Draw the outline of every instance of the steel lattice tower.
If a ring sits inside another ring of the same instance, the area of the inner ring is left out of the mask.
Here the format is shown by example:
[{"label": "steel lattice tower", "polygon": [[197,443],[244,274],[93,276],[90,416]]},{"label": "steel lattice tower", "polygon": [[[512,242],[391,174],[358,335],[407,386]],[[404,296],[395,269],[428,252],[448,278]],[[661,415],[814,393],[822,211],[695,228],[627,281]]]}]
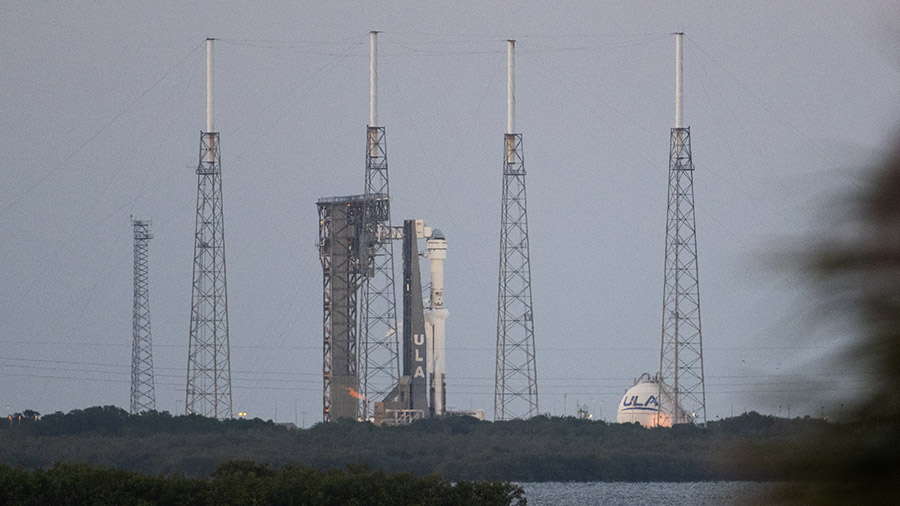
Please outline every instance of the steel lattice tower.
[{"label": "steel lattice tower", "polygon": [[505,151],[504,160],[500,252],[494,410],[494,420],[501,420],[532,417],[539,414],[537,377],[533,320],[531,277],[529,254],[525,176],[521,134],[514,133],[514,57],[515,41],[508,41],[508,123],[504,141]]},{"label": "steel lattice tower", "polygon": [[214,131],[212,117],[212,63],[213,39],[207,39],[207,131],[201,133],[199,164],[197,170],[198,181],[191,319],[185,408],[187,412],[221,419],[232,417],[232,395],[230,367],[224,227],[219,133]]},{"label": "steel lattice tower", "polygon": [[148,252],[149,240],[153,238],[149,231],[150,221],[132,219],[134,248],[134,287],[133,310],[132,362],[131,381],[130,410],[132,414],[155,410],[155,399],[150,317],[148,271]]},{"label": "steel lattice tower", "polygon": [[371,414],[370,403],[384,398],[396,385],[399,380],[399,341],[397,332],[396,297],[394,278],[393,241],[391,231],[389,190],[386,151],[383,127],[369,126],[368,131],[369,147],[367,151],[365,199],[370,201],[375,195],[384,196],[383,206],[366,206],[364,230],[373,232],[375,237],[370,237],[372,254],[367,258],[367,262],[361,323],[361,332],[364,344],[363,369],[363,399],[362,413],[367,417]]},{"label": "steel lattice tower", "polygon": [[362,378],[361,413],[365,419],[372,415],[370,406],[372,402],[383,400],[397,384],[400,376],[399,345],[397,326],[393,247],[391,227],[388,170],[384,127],[377,127],[377,31],[370,33],[371,46],[370,71],[370,124],[367,130],[366,171],[365,178],[365,198],[368,202],[376,195],[383,199],[380,206],[366,206],[363,230],[373,232],[374,236],[368,238],[371,255],[365,259],[366,264],[360,324],[360,335],[363,340],[363,354],[361,358]]},{"label": "steel lattice tower", "polygon": [[706,422],[706,409],[701,327],[696,233],[690,129],[682,126],[682,33],[676,35],[676,123],[671,130],[665,256],[665,272],[660,369],[660,377],[671,384],[674,394],[673,423]]}]

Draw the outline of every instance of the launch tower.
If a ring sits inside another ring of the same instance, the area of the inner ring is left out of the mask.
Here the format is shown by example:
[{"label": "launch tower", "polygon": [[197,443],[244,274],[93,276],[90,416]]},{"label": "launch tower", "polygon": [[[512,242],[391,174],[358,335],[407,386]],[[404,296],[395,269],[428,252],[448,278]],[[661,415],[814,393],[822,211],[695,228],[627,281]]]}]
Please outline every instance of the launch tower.
[{"label": "launch tower", "polygon": [[136,414],[146,411],[155,410],[155,398],[151,336],[148,278],[148,245],[152,236],[149,230],[150,221],[132,219],[134,250],[134,287],[133,310],[132,361],[131,381],[130,412]]},{"label": "launch tower", "polygon": [[674,423],[706,422],[706,408],[702,345],[693,180],[694,170],[691,153],[690,128],[682,126],[682,70],[682,33],[676,33],[676,104],[675,127],[671,129],[666,231],[664,289],[660,370],[660,378],[670,384],[674,393]]},{"label": "launch tower", "polygon": [[524,160],[522,149],[522,135],[515,132],[514,118],[515,106],[514,81],[514,61],[515,41],[509,40],[508,45],[508,123],[504,141],[505,148],[502,198],[496,358],[494,409],[494,420],[530,418],[538,414],[538,391],[532,305],[531,273],[530,268]]},{"label": "launch tower", "polygon": [[323,421],[337,420],[343,418],[358,419],[360,415],[360,380],[358,368],[357,331],[358,319],[357,315],[358,293],[367,276],[374,245],[369,239],[373,236],[376,223],[384,220],[387,209],[387,196],[380,194],[322,198],[317,203],[319,219],[319,237],[318,246],[323,272]]},{"label": "launch tower", "polygon": [[371,401],[383,399],[399,381],[400,372],[394,275],[394,263],[390,205],[388,170],[384,127],[377,126],[377,31],[370,32],[370,114],[367,137],[365,188],[364,198],[378,204],[364,207],[363,228],[367,233],[365,240],[371,253],[363,258],[365,273],[361,311],[360,332],[363,343],[362,370],[361,414],[368,419],[372,414]]},{"label": "launch tower", "polygon": [[207,39],[207,128],[201,135],[199,163],[196,171],[198,181],[191,319],[190,327],[185,409],[188,414],[193,413],[221,419],[232,417],[232,395],[230,365],[224,227],[219,133],[215,131],[213,123],[213,57],[214,39]]}]

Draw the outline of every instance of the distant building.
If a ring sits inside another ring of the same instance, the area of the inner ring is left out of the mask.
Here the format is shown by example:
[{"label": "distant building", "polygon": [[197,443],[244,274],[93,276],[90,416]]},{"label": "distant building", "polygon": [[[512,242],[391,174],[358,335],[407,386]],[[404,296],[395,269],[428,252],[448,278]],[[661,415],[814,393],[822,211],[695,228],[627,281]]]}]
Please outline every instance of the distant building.
[{"label": "distant building", "polygon": [[[675,405],[674,400],[675,396],[671,387],[660,380],[659,375],[651,377],[649,373],[645,373],[635,380],[633,387],[627,390],[619,404],[617,412],[617,423],[638,423],[646,427],[672,427]],[[679,419],[693,420],[691,416],[679,408],[680,414]]]}]

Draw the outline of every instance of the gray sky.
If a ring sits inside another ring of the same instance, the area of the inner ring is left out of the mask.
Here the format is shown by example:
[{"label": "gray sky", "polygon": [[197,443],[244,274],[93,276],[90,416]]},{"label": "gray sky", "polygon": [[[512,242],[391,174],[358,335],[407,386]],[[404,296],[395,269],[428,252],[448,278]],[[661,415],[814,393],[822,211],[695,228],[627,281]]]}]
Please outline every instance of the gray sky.
[{"label": "gray sky", "polygon": [[723,6],[722,2],[465,2],[417,2],[172,2],[6,2],[0,26],[0,359],[0,403],[44,413],[129,402],[132,304],[132,232],[128,215],[154,220],[150,248],[150,294],[158,409],[182,413],[184,401],[199,133],[205,126],[203,40],[217,37],[216,125],[221,134],[235,412],[309,424],[321,419],[321,270],[316,249],[317,198],[362,193],[368,101],[368,31],[380,29],[380,123],[386,128],[394,222],[423,217],[448,237],[446,271],[448,402],[451,408],[492,410],[501,176],[506,99],[505,39],[517,39],[517,129],[524,135],[541,412],[574,414],[577,402],[608,419],[635,376],[658,369],[669,131],[674,115],[674,31],[685,31],[685,122],[692,130],[709,419],[749,410],[795,415],[836,409],[838,401],[819,401],[820,396],[852,398],[863,384],[827,359],[844,329],[822,320],[800,277],[772,266],[770,255],[803,245],[835,208],[829,203],[857,187],[860,167],[878,160],[900,118],[900,11],[891,1],[761,2]]}]

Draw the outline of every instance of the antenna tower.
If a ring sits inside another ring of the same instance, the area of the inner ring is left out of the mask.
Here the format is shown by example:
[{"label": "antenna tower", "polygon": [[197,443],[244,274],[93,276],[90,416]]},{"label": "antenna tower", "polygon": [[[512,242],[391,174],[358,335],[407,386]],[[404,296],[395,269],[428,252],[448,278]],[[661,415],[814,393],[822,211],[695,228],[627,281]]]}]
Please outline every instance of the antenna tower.
[{"label": "antenna tower", "polygon": [[365,260],[365,276],[360,324],[360,333],[363,340],[362,373],[362,394],[360,398],[360,413],[366,419],[372,416],[372,403],[384,399],[398,383],[400,375],[399,350],[399,340],[397,331],[396,298],[394,276],[393,243],[391,229],[388,169],[384,127],[377,126],[377,32],[373,31],[370,35],[370,113],[367,137],[365,188],[364,199],[374,205],[365,206],[363,229],[367,234],[371,254]]},{"label": "antenna tower", "polygon": [[148,252],[149,240],[153,238],[149,231],[150,221],[132,219],[134,247],[134,284],[133,317],[132,361],[130,407],[130,413],[136,414],[146,411],[155,410],[155,397],[153,371],[148,280]]},{"label": "antenna tower", "polygon": [[532,303],[531,274],[530,268],[524,160],[522,149],[522,135],[515,133],[514,117],[515,107],[514,80],[514,61],[515,41],[509,40],[508,45],[508,123],[504,141],[505,147],[501,217],[501,225],[495,384],[494,419],[501,420],[533,417],[539,413]]},{"label": "antenna tower", "polygon": [[665,255],[665,274],[663,308],[660,377],[665,381],[671,381],[674,394],[673,423],[706,422],[706,408],[702,345],[693,179],[693,169],[690,139],[690,127],[682,127],[682,69],[682,33],[676,33],[676,110],[675,127],[671,129]]},{"label": "antenna tower", "polygon": [[213,129],[213,55],[214,39],[207,39],[207,130],[201,133],[199,164],[196,170],[198,181],[191,319],[185,407],[186,412],[222,419],[232,417],[232,391],[231,386],[224,229],[219,133]]}]

